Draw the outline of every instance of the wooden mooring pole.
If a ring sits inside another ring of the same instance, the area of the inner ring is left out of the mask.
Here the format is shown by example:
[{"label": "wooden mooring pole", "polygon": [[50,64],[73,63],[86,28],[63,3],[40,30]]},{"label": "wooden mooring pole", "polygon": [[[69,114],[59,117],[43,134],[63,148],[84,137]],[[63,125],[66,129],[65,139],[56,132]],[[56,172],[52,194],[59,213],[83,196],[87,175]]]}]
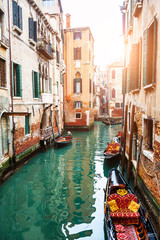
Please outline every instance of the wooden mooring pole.
[{"label": "wooden mooring pole", "polygon": [[127,180],[128,182],[130,178],[131,166],[132,151],[133,136],[134,119],[135,107],[135,105],[133,105],[132,108],[131,123],[130,140],[129,138],[129,156],[128,163],[127,176]]},{"label": "wooden mooring pole", "polygon": [[143,136],[141,136],[139,148],[139,150],[137,162],[136,171],[134,183],[134,188],[136,188],[137,184],[137,179],[138,175],[139,165],[141,155],[142,145],[143,140]]},{"label": "wooden mooring pole", "polygon": [[124,128],[123,141],[123,145],[122,160],[122,173],[124,176],[125,164],[125,157],[126,143],[126,139],[127,125],[127,121],[128,109],[128,105],[126,105],[125,112],[125,117]]}]

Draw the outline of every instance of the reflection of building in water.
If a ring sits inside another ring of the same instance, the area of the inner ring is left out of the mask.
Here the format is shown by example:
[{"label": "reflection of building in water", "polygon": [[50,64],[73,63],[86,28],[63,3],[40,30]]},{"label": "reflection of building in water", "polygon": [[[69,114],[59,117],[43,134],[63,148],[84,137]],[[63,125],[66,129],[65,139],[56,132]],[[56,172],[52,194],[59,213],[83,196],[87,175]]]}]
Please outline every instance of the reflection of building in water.
[{"label": "reflection of building in water", "polygon": [[68,186],[68,190],[67,201],[69,206],[73,206],[69,209],[69,216],[67,219],[68,222],[71,222],[72,225],[83,223],[91,223],[92,219],[93,219],[91,216],[94,211],[93,205],[95,201],[92,197],[94,193],[94,180],[93,176],[94,172],[94,168],[95,168],[92,156],[89,156],[88,151],[85,151],[86,147],[86,143],[87,139],[85,141],[80,138],[78,140],[78,137],[74,147],[74,148],[70,149],[66,154],[66,159],[71,159],[68,157],[72,155],[71,151],[73,150],[73,154],[77,154],[76,155],[73,160],[67,161],[65,167],[66,167],[65,171],[67,174],[64,180],[65,181],[67,182]]}]

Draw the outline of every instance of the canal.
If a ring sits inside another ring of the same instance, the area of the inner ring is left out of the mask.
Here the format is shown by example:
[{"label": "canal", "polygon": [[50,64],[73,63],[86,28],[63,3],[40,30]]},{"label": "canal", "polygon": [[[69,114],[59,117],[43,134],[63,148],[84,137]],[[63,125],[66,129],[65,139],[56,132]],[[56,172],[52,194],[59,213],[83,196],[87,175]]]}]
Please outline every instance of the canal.
[{"label": "canal", "polygon": [[72,132],[73,136],[73,140],[72,145],[59,149],[49,149],[45,152],[40,153],[34,157],[3,184],[0,187],[0,240],[60,240],[67,239],[69,240],[76,239],[105,240],[104,225],[104,193],[103,189],[106,184],[108,172],[113,166],[109,165],[104,161],[103,152],[107,144],[115,135],[119,131],[121,126],[107,126],[100,122],[96,122],[93,130],[89,132]]}]

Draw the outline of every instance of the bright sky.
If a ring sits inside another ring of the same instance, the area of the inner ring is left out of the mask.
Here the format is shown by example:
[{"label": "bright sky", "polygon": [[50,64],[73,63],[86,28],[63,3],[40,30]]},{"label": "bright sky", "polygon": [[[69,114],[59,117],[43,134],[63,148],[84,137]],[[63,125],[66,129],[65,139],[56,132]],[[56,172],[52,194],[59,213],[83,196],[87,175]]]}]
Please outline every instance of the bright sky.
[{"label": "bright sky", "polygon": [[114,61],[118,59],[122,56],[124,52],[122,32],[122,17],[119,6],[123,4],[123,0],[61,0],[64,16],[64,28],[66,27],[65,22],[65,16],[68,12],[71,16],[71,28],[76,27],[84,27],[89,26],[93,35],[95,42],[95,64],[104,67]]}]

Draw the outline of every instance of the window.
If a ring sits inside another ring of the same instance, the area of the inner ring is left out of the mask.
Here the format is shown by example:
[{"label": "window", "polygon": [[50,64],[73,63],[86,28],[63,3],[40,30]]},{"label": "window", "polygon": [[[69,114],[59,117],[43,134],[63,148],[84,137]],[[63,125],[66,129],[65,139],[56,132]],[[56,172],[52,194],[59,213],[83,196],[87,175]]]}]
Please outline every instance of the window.
[{"label": "window", "polygon": [[112,90],[112,95],[111,93],[113,99],[114,97],[115,99],[115,92],[116,92],[114,88]]},{"label": "window", "polygon": [[144,122],[143,137],[144,149],[153,151],[153,120],[151,119],[144,119],[144,120],[143,124]]},{"label": "window", "polygon": [[13,96],[22,97],[22,72],[21,65],[19,65],[15,63],[12,62],[12,82]]},{"label": "window", "polygon": [[74,32],[74,36],[73,34],[74,38],[74,40],[78,40],[82,39],[82,33],[80,32]]},{"label": "window", "polygon": [[0,87],[6,87],[6,64],[5,60],[4,60],[0,58]]},{"label": "window", "polygon": [[143,85],[145,86],[150,84],[155,83],[155,78],[156,60],[157,42],[157,24],[156,17],[153,22],[149,28],[144,31],[143,40],[143,46],[144,44],[143,53]]},{"label": "window", "polygon": [[82,101],[75,101],[74,104],[74,108],[80,108],[78,109],[82,108]]},{"label": "window", "polygon": [[74,60],[81,60],[81,47],[76,47],[78,48],[74,48]]},{"label": "window", "polygon": [[17,26],[18,28],[22,30],[22,8],[17,4],[18,3],[13,0],[12,2],[13,12],[13,25]]},{"label": "window", "polygon": [[48,7],[56,5],[55,4],[55,0],[43,0],[43,7]]},{"label": "window", "polygon": [[112,70],[112,79],[115,79],[115,70]]},{"label": "window", "polygon": [[32,79],[33,93],[33,98],[39,98],[40,97],[40,93],[39,80],[39,73],[32,70]]},{"label": "window", "polygon": [[29,116],[25,116],[25,135],[29,134],[30,133],[29,122]]},{"label": "window", "polygon": [[74,93],[82,93],[82,82],[81,75],[78,71],[76,74],[76,78],[74,80]]},{"label": "window", "polygon": [[29,38],[35,40],[33,41],[37,42],[37,21],[33,21],[33,18],[30,18],[28,19],[29,23]]},{"label": "window", "polygon": [[123,108],[123,103],[121,103],[121,108]]},{"label": "window", "polygon": [[115,108],[120,108],[120,103],[115,103]]},{"label": "window", "polygon": [[81,113],[76,113],[76,119],[81,119]]}]

